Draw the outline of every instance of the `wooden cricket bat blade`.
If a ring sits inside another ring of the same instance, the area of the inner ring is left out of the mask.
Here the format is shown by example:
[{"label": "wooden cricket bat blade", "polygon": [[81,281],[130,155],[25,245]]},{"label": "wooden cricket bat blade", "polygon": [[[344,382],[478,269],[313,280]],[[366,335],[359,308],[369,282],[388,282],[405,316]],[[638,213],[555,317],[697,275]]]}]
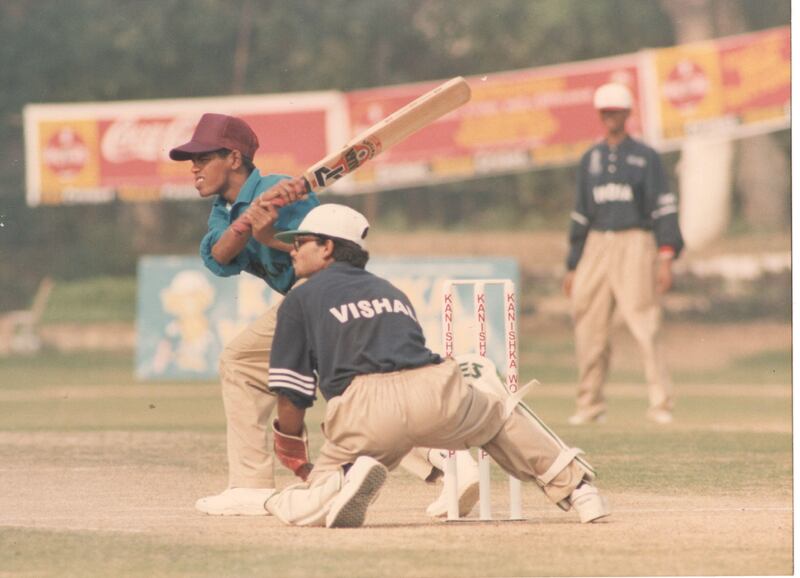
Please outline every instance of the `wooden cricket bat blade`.
[{"label": "wooden cricket bat blade", "polygon": [[342,150],[328,156],[311,167],[302,175],[308,183],[310,189],[317,191],[329,186],[344,176],[353,172],[370,160],[430,124],[469,101],[471,94],[471,90],[464,77],[456,77],[440,85],[411,102],[364,131],[347,143]]}]

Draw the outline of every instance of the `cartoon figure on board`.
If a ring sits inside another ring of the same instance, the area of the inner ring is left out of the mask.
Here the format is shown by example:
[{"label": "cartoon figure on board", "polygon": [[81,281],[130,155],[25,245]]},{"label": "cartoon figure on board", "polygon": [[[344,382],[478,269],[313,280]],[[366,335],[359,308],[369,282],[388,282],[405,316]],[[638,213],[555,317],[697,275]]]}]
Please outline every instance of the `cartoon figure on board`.
[{"label": "cartoon figure on board", "polygon": [[159,293],[163,309],[174,317],[165,327],[164,337],[159,344],[155,357],[154,366],[156,372],[162,372],[172,362],[179,370],[194,372],[205,372],[208,368],[207,354],[214,340],[206,312],[214,302],[215,290],[201,271],[182,271],[175,275],[169,285]]}]

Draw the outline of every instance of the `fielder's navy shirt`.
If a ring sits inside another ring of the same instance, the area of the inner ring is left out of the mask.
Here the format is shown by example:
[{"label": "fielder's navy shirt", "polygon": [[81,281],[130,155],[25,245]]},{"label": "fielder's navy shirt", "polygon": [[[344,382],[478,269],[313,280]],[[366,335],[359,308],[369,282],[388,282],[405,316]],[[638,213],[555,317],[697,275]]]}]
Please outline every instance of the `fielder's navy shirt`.
[{"label": "fielder's navy shirt", "polygon": [[671,246],[677,258],[684,246],[678,222],[678,200],[676,195],[670,191],[658,152],[639,141],[627,136],[618,146],[612,147],[604,140],[589,149],[582,157],[579,169],[575,209],[571,214],[571,223],[569,236],[570,248],[567,260],[567,270],[575,269],[580,259],[589,231],[619,231],[632,229],[653,230],[658,246]]},{"label": "fielder's navy shirt", "polygon": [[371,273],[348,264],[335,262],[289,292],[280,306],[270,359],[269,389],[287,395],[296,406],[308,407],[313,404],[317,387],[326,400],[342,394],[354,378],[359,375],[390,372],[419,367],[441,362],[441,358],[426,347],[424,334],[408,297],[389,282]]}]

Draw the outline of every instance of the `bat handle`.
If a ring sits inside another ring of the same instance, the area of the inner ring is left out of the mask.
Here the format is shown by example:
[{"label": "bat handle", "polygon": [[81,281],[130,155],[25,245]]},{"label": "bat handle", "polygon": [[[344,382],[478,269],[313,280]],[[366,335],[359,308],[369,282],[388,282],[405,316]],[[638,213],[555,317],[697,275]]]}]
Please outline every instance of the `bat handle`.
[{"label": "bat handle", "polygon": [[[280,198],[276,198],[269,201],[274,207],[279,208],[286,206],[287,202]],[[306,194],[310,193],[312,190],[311,184],[306,177],[301,177],[305,187]]]}]

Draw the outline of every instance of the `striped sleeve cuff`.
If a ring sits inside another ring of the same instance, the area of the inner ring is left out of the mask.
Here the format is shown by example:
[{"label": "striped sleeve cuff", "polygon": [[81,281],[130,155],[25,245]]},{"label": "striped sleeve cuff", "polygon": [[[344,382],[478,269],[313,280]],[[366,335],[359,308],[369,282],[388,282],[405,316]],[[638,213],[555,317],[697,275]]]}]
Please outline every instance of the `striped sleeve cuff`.
[{"label": "striped sleeve cuff", "polygon": [[269,388],[283,388],[292,390],[309,397],[314,397],[316,386],[316,379],[287,369],[275,368],[270,368],[269,373]]},{"label": "striped sleeve cuff", "polygon": [[589,220],[583,215],[575,211],[570,213],[570,218],[574,221],[580,225],[585,226],[589,225]]},{"label": "striped sleeve cuff", "polygon": [[656,220],[667,215],[673,214],[678,212],[677,201],[677,196],[672,193],[666,193],[658,196],[658,208],[651,213],[651,217]]},{"label": "striped sleeve cuff", "polygon": [[656,220],[668,215],[677,213],[678,211],[676,206],[672,205],[673,206],[665,206],[660,208],[656,210],[651,213],[651,217]]}]

